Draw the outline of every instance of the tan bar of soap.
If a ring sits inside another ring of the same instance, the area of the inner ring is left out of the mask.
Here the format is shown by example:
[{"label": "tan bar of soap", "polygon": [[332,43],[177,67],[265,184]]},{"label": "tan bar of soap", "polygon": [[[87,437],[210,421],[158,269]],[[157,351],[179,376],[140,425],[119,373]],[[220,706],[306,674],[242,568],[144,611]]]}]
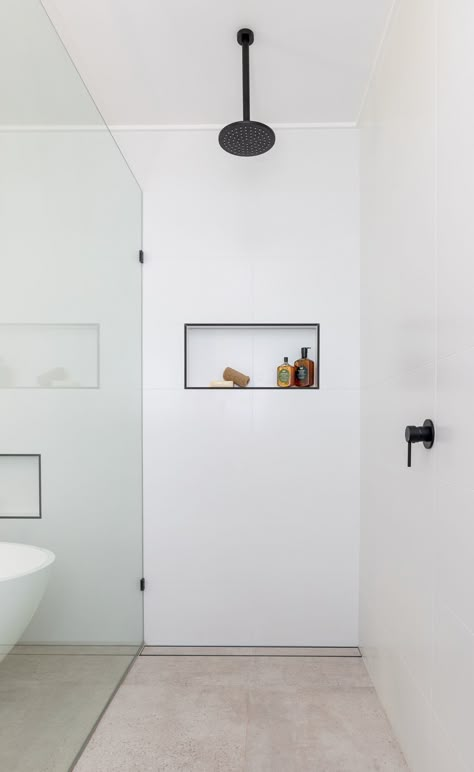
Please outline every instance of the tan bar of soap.
[{"label": "tan bar of soap", "polygon": [[223,380],[225,381],[212,381],[209,385],[210,388],[231,388],[235,387],[233,381]]},{"label": "tan bar of soap", "polygon": [[233,368],[228,367],[224,370],[223,377],[225,381],[232,381],[240,387],[246,387],[250,381],[250,377],[240,372],[233,369]]}]

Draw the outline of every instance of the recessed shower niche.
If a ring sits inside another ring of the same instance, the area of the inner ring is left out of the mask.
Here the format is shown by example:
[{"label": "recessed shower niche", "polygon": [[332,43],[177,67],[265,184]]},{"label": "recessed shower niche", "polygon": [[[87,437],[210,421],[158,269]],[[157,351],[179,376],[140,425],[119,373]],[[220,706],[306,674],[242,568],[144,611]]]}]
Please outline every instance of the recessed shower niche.
[{"label": "recessed shower niche", "polygon": [[300,358],[302,347],[309,348],[308,357],[315,362],[315,374],[314,385],[306,389],[295,387],[291,391],[314,390],[319,389],[320,377],[320,324],[276,324],[186,324],[184,331],[184,356],[185,362],[184,385],[186,389],[205,389],[210,387],[211,381],[222,381],[225,368],[230,367],[250,377],[246,390],[257,389],[277,389],[285,391],[290,389],[279,389],[276,382],[277,367],[282,364],[284,357],[288,357],[290,364]]},{"label": "recessed shower niche", "polygon": [[0,388],[99,388],[99,324],[0,324]]}]

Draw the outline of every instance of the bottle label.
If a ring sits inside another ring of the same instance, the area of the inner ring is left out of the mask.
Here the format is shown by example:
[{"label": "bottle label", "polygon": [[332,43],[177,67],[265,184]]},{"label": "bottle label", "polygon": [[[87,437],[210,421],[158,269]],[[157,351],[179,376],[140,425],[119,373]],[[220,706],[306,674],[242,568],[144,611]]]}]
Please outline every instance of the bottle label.
[{"label": "bottle label", "polygon": [[289,370],[285,369],[279,371],[279,381],[284,384],[288,384],[290,380],[290,374]]},{"label": "bottle label", "polygon": [[309,377],[308,368],[302,365],[297,367],[295,375],[297,381],[303,382],[307,381]]}]

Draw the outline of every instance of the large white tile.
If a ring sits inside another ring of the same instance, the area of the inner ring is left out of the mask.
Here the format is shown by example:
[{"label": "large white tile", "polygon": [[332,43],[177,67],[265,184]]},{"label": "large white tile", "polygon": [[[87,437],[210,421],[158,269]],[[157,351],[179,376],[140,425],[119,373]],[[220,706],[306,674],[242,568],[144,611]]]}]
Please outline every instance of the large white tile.
[{"label": "large white tile", "polygon": [[184,363],[184,323],[228,323],[253,321],[252,271],[249,261],[243,256],[237,259],[223,255],[218,259],[196,258],[195,254],[187,255],[182,259],[175,257],[163,257],[158,250],[147,254],[144,285],[144,388],[182,388]]},{"label": "large white tile", "polygon": [[[426,490],[412,477],[407,480],[402,472],[397,473],[374,462],[371,467],[373,479],[369,489],[363,487],[362,506],[362,539],[361,562],[364,572],[368,560],[371,567],[362,586],[363,595],[361,602],[365,620],[373,630],[372,635],[363,624],[362,637],[364,644],[374,645],[378,627],[390,626],[393,645],[422,690],[429,695],[432,676],[432,610],[433,588],[433,555],[432,510],[431,501],[426,502]],[[368,501],[373,511],[373,519],[368,524],[366,512]]]},{"label": "large white tile", "polygon": [[474,457],[472,451],[471,437],[474,433],[474,412],[472,408],[472,396],[474,389],[474,348],[439,360],[438,365],[438,390],[436,451],[438,460],[437,473],[443,482],[470,488],[474,488]]},{"label": "large white tile", "polygon": [[164,319],[159,319],[157,314],[152,310],[145,313],[148,319],[155,317],[153,323],[147,323],[143,338],[143,381],[145,390],[150,389],[179,390],[184,389],[185,368],[184,359],[184,321],[168,321]]},{"label": "large white tile", "polygon": [[472,590],[474,583],[474,491],[463,487],[438,483],[435,527],[436,529],[436,590],[438,598],[474,633],[474,596]]},{"label": "large white tile", "polygon": [[[320,385],[322,389],[340,389],[349,388],[358,389],[360,384],[359,361],[360,357],[359,318],[359,307],[358,294],[353,291],[359,280],[359,264],[354,258],[354,244],[350,243],[343,250],[337,244],[331,247],[331,251],[323,250],[321,255],[299,255],[289,260],[286,256],[255,260],[254,268],[255,319],[260,322],[285,321],[292,323],[320,323],[320,364],[321,374]],[[308,277],[308,265],[311,266],[311,278]]]},{"label": "large white tile", "polygon": [[361,243],[362,383],[370,384],[433,361],[435,354],[435,265],[435,221],[434,174],[435,140],[434,57],[435,53],[434,10],[431,0],[402,1],[397,6],[372,85],[370,126],[368,130],[372,138],[372,154],[364,147],[366,162],[362,169],[363,190],[368,199],[362,201]]},{"label": "large white tile", "polygon": [[313,249],[295,250],[296,254],[289,255],[279,252],[268,257],[259,257],[254,261],[255,309],[259,321],[272,321],[284,316],[283,321],[306,322],[321,322],[325,319],[336,319],[341,315],[352,318],[355,328],[359,327],[359,296],[354,290],[359,281],[358,244],[358,229],[354,223],[348,233],[328,234],[321,240],[308,239]]},{"label": "large white tile", "polygon": [[438,301],[439,319],[438,323],[439,351],[441,356],[461,351],[474,345],[474,305],[472,301],[472,287],[474,283],[474,264],[472,258],[472,245],[474,238],[474,225],[471,202],[474,196],[474,153],[472,147],[472,137],[474,129],[474,105],[468,94],[474,75],[474,58],[472,52],[472,31],[474,24],[474,6],[465,0],[438,0],[438,109]]},{"label": "large white tile", "polygon": [[432,735],[431,764],[430,768],[431,772],[462,772],[468,772],[472,767],[464,763],[460,757],[458,747],[449,740],[443,726],[434,714],[432,720]]},{"label": "large white tile", "polygon": [[472,718],[474,714],[474,637],[470,632],[452,613],[443,603],[439,602],[436,608],[435,641],[435,661],[433,691],[433,707],[435,715],[442,724],[450,741],[458,750],[460,757],[470,770],[474,756],[474,736],[472,730]]},{"label": "large white tile", "polygon": [[389,714],[396,735],[399,740],[409,767],[416,772],[432,772],[431,761],[432,731],[431,712],[429,700],[418,690],[416,681],[411,676],[401,660],[395,670],[395,678],[392,682],[393,692],[388,696]]},{"label": "large white tile", "polygon": [[379,697],[391,723],[394,733],[400,744],[410,769],[416,772],[432,772],[432,714],[429,700],[421,693],[404,662],[399,656],[391,638],[389,629],[378,647],[376,656],[368,656],[365,660]]}]

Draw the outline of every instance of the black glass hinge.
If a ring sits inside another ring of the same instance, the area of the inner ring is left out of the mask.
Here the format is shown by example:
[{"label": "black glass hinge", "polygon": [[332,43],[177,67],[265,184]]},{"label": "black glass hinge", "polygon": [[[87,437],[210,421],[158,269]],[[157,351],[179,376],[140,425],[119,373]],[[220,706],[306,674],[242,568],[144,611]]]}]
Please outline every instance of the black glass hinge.
[{"label": "black glass hinge", "polygon": [[140,590],[143,591],[145,590],[145,578],[141,578],[140,581]]},{"label": "black glass hinge", "polygon": [[139,262],[143,264],[144,262],[144,253],[142,249],[140,249],[139,252]]}]

